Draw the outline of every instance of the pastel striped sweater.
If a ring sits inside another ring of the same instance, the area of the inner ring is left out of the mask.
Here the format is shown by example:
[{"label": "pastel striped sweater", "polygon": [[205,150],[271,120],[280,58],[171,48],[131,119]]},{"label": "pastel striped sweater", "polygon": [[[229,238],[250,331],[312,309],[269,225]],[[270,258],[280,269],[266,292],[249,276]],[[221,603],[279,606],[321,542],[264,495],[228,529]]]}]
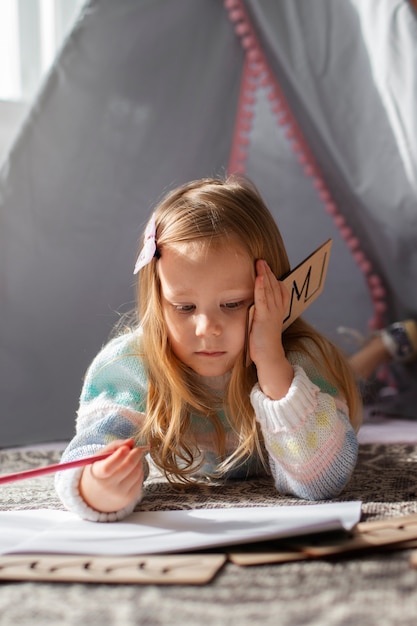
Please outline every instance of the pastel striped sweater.
[{"label": "pastel striped sweater", "polygon": [[[288,353],[288,358],[294,368],[294,377],[287,395],[279,401],[270,400],[256,384],[250,395],[256,418],[260,425],[268,455],[270,470],[278,492],[309,500],[330,499],[340,493],[349,480],[356,463],[358,448],[357,438],[348,416],[347,406],[334,388],[321,378],[312,361],[302,353]],[[82,390],[76,424],[76,434],[63,453],[62,461],[74,460],[95,453],[113,440],[135,437],[144,419],[147,384],[144,368],[136,349],[138,333],[128,333],[110,341],[95,358],[87,372]],[[114,521],[123,518],[134,510],[142,496],[123,509],[110,514],[94,510],[82,499],[78,487],[82,468],[56,473],[56,490],[65,507],[86,519],[97,521]],[[193,416],[192,425],[204,463],[203,469],[208,475],[215,469],[216,457],[213,441],[211,423],[203,417]],[[246,464],[229,471],[225,478],[245,478],[265,473],[258,458],[250,458]],[[224,415],[219,413],[225,428],[227,453],[232,453],[237,445],[236,436],[228,425]]]}]

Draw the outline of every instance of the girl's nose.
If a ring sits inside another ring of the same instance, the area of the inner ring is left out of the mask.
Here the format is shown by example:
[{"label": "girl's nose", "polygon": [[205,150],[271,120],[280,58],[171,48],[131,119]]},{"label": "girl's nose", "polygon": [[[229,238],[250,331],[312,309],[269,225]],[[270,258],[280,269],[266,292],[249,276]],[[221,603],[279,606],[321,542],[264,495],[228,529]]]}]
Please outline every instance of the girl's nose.
[{"label": "girl's nose", "polygon": [[221,326],[219,322],[215,316],[211,316],[203,314],[200,314],[197,319],[196,324],[196,336],[203,336],[209,334],[216,335],[220,335],[221,331]]}]

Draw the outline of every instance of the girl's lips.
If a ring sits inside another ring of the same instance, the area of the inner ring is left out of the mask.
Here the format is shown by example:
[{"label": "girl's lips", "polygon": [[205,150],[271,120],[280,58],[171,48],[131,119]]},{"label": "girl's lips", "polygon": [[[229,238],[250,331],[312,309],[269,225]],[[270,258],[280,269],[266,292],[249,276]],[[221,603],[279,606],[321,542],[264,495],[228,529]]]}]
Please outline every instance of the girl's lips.
[{"label": "girl's lips", "polygon": [[207,357],[217,357],[222,356],[227,353],[223,351],[198,351],[196,354],[200,356]]}]

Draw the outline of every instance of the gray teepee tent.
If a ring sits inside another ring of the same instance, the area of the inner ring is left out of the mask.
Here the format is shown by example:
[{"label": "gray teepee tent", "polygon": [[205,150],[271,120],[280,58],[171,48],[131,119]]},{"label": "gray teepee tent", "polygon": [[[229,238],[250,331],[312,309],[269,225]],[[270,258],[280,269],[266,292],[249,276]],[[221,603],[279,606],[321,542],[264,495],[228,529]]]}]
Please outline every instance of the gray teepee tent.
[{"label": "gray teepee tent", "polygon": [[[294,265],[330,236],[334,243],[326,290],[305,316],[336,341],[339,324],[363,331],[417,313],[417,15],[411,1],[400,0],[148,0],[93,0],[86,4],[30,112],[0,174],[0,379],[2,404],[0,446],[71,437],[83,371],[108,335],[120,312],[131,306],[134,295],[132,269],[140,231],[154,204],[165,190],[186,180],[236,170],[245,171],[259,187],[277,219]],[[416,418],[416,368],[402,368],[398,375],[400,410]]]}]

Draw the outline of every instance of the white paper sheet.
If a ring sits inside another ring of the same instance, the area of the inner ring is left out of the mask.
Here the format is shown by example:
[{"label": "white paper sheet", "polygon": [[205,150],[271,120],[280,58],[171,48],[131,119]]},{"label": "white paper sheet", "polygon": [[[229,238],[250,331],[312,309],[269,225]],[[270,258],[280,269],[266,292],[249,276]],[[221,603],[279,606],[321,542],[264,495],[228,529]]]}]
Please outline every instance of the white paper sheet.
[{"label": "white paper sheet", "polygon": [[133,513],[123,521],[112,523],[95,523],[82,520],[72,513],[53,510],[28,510],[0,512],[0,554],[35,553],[106,555],[125,555],[169,553],[224,546],[340,529],[349,530],[360,520],[361,502],[354,501],[325,504],[267,507],[245,507],[145,512]]}]

